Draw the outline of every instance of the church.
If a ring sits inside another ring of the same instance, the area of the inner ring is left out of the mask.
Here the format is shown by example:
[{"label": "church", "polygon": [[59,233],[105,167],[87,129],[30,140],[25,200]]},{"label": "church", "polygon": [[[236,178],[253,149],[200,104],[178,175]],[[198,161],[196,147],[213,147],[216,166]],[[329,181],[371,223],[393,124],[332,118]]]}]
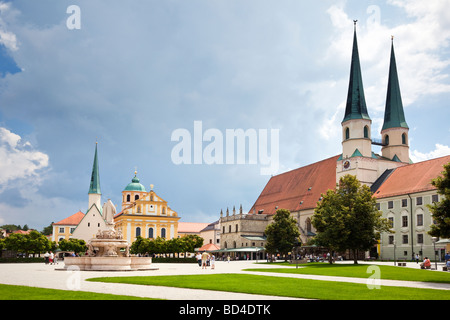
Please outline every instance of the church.
[{"label": "church", "polygon": [[[168,202],[155,193],[151,184],[151,191],[146,191],[146,188],[141,184],[136,172],[130,183],[126,186],[122,192],[122,205],[120,213],[113,212],[114,217],[115,229],[121,232],[124,239],[131,243],[139,236],[152,239],[158,237],[169,239],[178,238],[178,214],[168,206]],[[81,239],[87,242],[95,236],[99,230],[106,230],[106,223],[103,209],[107,203],[101,204],[101,194],[99,168],[97,148],[96,144],[90,184],[88,194],[88,209],[85,215],[80,211],[67,218],[53,224],[52,242],[72,238]]]},{"label": "church", "polygon": [[[440,244],[427,233],[433,221],[430,213],[426,205],[441,200],[430,180],[435,178],[444,170],[443,165],[450,162],[450,155],[418,163],[412,165],[409,155],[408,125],[405,118],[396,64],[393,37],[391,42],[390,62],[385,106],[384,121],[381,132],[381,141],[372,138],[372,122],[366,104],[359,56],[355,20],[349,82],[345,112],[341,123],[342,145],[342,153],[326,159],[271,177],[250,210],[249,214],[221,214],[221,248],[232,254],[239,255],[244,252],[254,258],[263,258],[263,248],[265,244],[264,231],[278,209],[288,209],[296,220],[301,236],[301,243],[305,244],[316,235],[311,220],[316,206],[328,189],[334,189],[340,178],[347,174],[355,175],[360,182],[369,186],[377,200],[377,205],[383,216],[389,220],[395,233],[382,235],[377,247],[365,254],[386,259],[400,258],[409,260],[418,253],[421,259],[425,256],[434,256],[434,245],[442,256],[445,251],[444,244]],[[372,145],[381,146],[381,155],[372,151]]]}]

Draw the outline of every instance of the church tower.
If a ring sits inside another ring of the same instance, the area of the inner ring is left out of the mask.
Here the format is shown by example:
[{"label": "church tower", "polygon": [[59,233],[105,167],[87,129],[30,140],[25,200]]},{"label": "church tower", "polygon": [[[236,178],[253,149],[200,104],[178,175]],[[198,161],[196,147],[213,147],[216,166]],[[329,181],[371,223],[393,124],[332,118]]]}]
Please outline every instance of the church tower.
[{"label": "church tower", "polygon": [[371,125],[372,121],[368,114],[365,98],[362,79],[356,33],[356,20],[355,25],[353,41],[353,45],[349,83],[345,114],[341,124],[342,126],[342,137],[343,157],[346,158],[350,157],[355,154],[360,154],[365,157],[371,157],[372,153],[371,144]]},{"label": "church tower", "polygon": [[389,74],[386,102],[385,108],[384,121],[381,133],[382,139],[382,156],[393,161],[405,163],[409,163],[409,152],[408,133],[409,129],[405,119],[400,90],[396,65],[393,42],[393,36],[392,38]]},{"label": "church tower", "polygon": [[349,84],[344,118],[341,123],[342,129],[342,154],[338,160],[336,172],[336,177],[337,183],[344,174],[351,174],[356,176],[361,182],[369,185],[375,181],[377,177],[376,160],[373,156],[372,151],[371,128],[372,121],[368,113],[365,98],[362,77],[356,33],[356,20],[354,20],[354,28],[353,43]]},{"label": "church tower", "polygon": [[98,162],[97,147],[97,143],[96,143],[94,159],[93,167],[91,177],[90,186],[88,194],[89,194],[89,198],[88,211],[92,206],[94,203],[100,211],[101,207],[101,195],[100,184],[99,169]]}]

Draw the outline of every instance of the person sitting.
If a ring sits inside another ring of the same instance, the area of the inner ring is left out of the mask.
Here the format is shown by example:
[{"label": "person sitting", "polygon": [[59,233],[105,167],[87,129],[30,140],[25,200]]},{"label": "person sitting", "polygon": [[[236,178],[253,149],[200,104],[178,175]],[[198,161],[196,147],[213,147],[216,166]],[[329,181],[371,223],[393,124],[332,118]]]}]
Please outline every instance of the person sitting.
[{"label": "person sitting", "polygon": [[424,261],[423,262],[420,266],[421,266],[421,269],[430,269],[431,267],[431,261],[427,258],[429,257],[425,257]]}]

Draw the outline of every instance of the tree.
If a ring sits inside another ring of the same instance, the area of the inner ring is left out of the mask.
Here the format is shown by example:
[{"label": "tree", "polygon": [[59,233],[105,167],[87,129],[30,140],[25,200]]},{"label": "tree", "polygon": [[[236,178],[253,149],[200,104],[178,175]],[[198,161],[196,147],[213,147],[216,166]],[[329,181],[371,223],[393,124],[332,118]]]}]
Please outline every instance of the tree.
[{"label": "tree", "polygon": [[333,251],[341,251],[352,250],[354,258],[354,263],[357,264],[357,254],[359,250],[364,251],[368,250],[376,244],[381,232],[390,232],[390,225],[388,220],[381,217],[381,213],[376,208],[376,199],[373,197],[369,187],[360,183],[355,176],[350,175],[346,175],[339,180],[336,190],[328,190],[326,194],[322,194],[323,199],[318,204],[315,209],[313,217],[311,221],[317,232],[315,241],[318,245],[326,247]]},{"label": "tree", "polygon": [[450,238],[450,162],[443,166],[445,171],[442,171],[442,176],[439,176],[431,181],[431,184],[437,188],[437,193],[443,196],[440,201],[427,206],[431,212],[435,224],[431,225],[431,229],[428,233],[433,236],[438,237],[446,238]]},{"label": "tree", "polygon": [[58,242],[58,246],[61,251],[73,251],[78,254],[78,253],[85,252],[87,249],[86,242],[81,239],[71,238],[68,240],[62,239]]},{"label": "tree", "polygon": [[[184,242],[184,251],[185,253],[188,252],[193,253],[195,250],[195,248],[199,248],[203,246],[204,239],[201,237],[197,235],[186,235],[181,238]],[[186,254],[185,255],[186,258]]]},{"label": "tree", "polygon": [[144,254],[148,252],[149,250],[149,244],[150,240],[141,236],[137,236],[135,241],[131,244],[130,248],[130,252],[133,254]]},{"label": "tree", "polygon": [[273,219],[273,223],[270,224],[266,227],[265,232],[267,239],[265,249],[268,253],[275,253],[277,252],[283,255],[287,255],[292,249],[294,245],[298,241],[299,233],[297,225],[297,221],[290,216],[290,211],[285,209],[278,209]]},{"label": "tree", "polygon": [[54,247],[51,241],[46,237],[37,231],[33,230],[28,234],[20,234],[18,233],[12,234],[5,239],[5,247],[10,250],[16,251],[21,253],[25,253],[27,257],[29,253],[36,254],[50,250]]},{"label": "tree", "polygon": [[48,226],[43,228],[42,232],[41,233],[47,236],[52,234],[53,232],[53,222]]}]

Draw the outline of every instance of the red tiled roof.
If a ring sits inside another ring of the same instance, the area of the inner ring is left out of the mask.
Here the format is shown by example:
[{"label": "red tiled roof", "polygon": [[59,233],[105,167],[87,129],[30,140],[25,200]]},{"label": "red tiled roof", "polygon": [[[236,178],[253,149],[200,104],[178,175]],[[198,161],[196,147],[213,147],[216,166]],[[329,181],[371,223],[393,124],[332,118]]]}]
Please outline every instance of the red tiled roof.
[{"label": "red tiled roof", "polygon": [[381,186],[377,190],[374,195],[377,198],[382,198],[418,192],[432,190],[436,188],[431,185],[431,180],[437,177],[444,170],[443,165],[450,162],[450,155],[442,157],[404,166],[395,169]]},{"label": "red tiled roof", "polygon": [[56,223],[53,223],[53,225],[78,225],[84,216],[84,213],[83,213],[80,211],[76,213]]},{"label": "red tiled roof", "polygon": [[199,251],[207,251],[220,250],[220,246],[213,244],[209,243],[202,246],[202,247],[197,250]]},{"label": "red tiled roof", "polygon": [[327,189],[334,189],[336,186],[336,163],[339,156],[335,156],[288,172],[286,172],[272,177],[267,184],[251,209],[249,213],[251,214],[255,208],[256,213],[260,210],[264,210],[263,214],[275,214],[277,209],[288,209],[290,212],[308,209],[315,208],[322,193],[326,193]]},{"label": "red tiled roof", "polygon": [[209,223],[203,223],[185,222],[179,222],[178,225],[178,233],[198,233],[203,229],[209,225]]}]

